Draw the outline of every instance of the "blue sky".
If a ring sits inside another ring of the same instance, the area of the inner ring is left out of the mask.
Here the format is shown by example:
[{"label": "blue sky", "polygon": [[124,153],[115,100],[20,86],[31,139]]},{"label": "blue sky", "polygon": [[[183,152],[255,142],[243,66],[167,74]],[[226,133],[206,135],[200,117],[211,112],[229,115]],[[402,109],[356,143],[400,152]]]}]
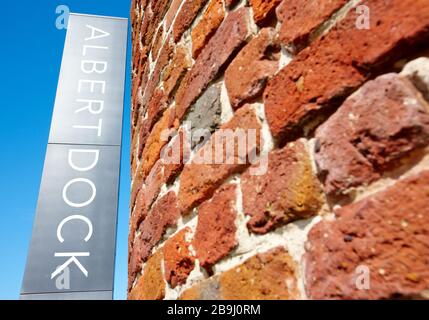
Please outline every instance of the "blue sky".
[{"label": "blue sky", "polygon": [[[125,17],[129,16],[130,0],[45,0],[41,1],[23,0],[21,1],[3,1],[2,6],[2,19],[0,19],[0,38],[2,42],[0,49],[0,97],[1,101],[0,112],[0,141],[1,145],[0,168],[0,201],[1,205],[0,228],[0,299],[18,299],[37,200],[55,96],[66,30],[58,30],[55,26],[57,15],[55,11],[58,5],[67,5],[72,12]],[[128,208],[130,183],[129,172],[129,131],[130,91],[129,70],[127,70],[127,82],[125,90],[125,104],[122,159],[115,283],[115,299],[124,299],[126,295],[127,271],[127,256]],[[130,48],[128,48],[128,60],[130,57]]]}]

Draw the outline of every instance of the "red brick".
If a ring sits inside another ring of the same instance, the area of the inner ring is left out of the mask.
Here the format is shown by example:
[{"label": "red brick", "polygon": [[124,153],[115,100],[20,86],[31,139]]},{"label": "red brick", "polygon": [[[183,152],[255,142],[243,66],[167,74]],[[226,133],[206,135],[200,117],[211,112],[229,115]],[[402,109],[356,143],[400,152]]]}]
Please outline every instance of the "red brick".
[{"label": "red brick", "polygon": [[138,280],[135,286],[131,291],[128,298],[130,300],[160,300],[164,299],[165,295],[165,286],[164,279],[161,266],[163,257],[162,251],[159,251],[150,257],[146,265],[144,271],[142,275]]},{"label": "red brick", "polygon": [[[252,150],[258,153],[261,148],[261,124],[257,116],[250,106],[245,106],[236,112],[233,118],[220,128],[237,133],[237,129],[244,130],[244,133],[250,133],[249,129],[256,130],[256,145],[250,141],[248,143],[248,148],[246,153],[247,159],[242,159],[239,161],[237,149],[238,143],[237,139],[234,139],[235,150],[234,154],[224,154],[223,160],[221,164],[217,164],[214,160],[215,150],[222,151],[226,151],[225,142],[221,137],[220,131],[215,132],[209,142],[203,148],[199,149],[196,155],[198,162],[193,159],[193,163],[185,165],[181,177],[181,181],[179,193],[179,202],[182,213],[185,214],[191,209],[205,200],[211,197],[214,191],[221,185],[224,180],[232,174],[245,170],[254,159],[250,159]],[[211,163],[200,161],[212,151]]]},{"label": "red brick", "polygon": [[187,227],[179,232],[168,240],[163,247],[164,257],[164,261],[165,279],[174,289],[177,285],[181,285],[185,283],[189,275],[195,267],[195,259],[189,249],[190,243],[186,237],[191,230]]},{"label": "red brick", "polygon": [[139,166],[137,169],[136,174],[133,179],[131,187],[130,207],[131,208],[133,208],[135,204],[137,195],[143,185],[144,181],[142,174],[142,164],[141,162]]},{"label": "red brick", "polygon": [[414,45],[427,39],[429,26],[429,7],[426,0],[411,1],[395,0],[371,0],[362,3],[368,5],[371,13],[371,25],[369,30],[356,29],[356,21],[358,17],[354,10],[350,11],[346,18],[324,37],[316,41],[306,49],[300,52],[296,58],[273,78],[269,82],[264,94],[266,114],[273,136],[281,140],[290,140],[302,133],[303,125],[319,116],[325,116],[342,101],[344,97],[361,85],[370,75],[368,71],[374,72],[390,65],[400,57],[411,51]]},{"label": "red brick", "polygon": [[131,173],[131,178],[133,178],[135,174],[135,172],[137,168],[137,159],[138,139],[138,132],[140,132],[141,126],[141,117],[139,117],[139,120],[136,127],[132,126],[131,127],[131,142],[130,153]]},{"label": "red brick", "polygon": [[141,103],[139,95],[139,89],[144,86],[147,80],[147,72],[148,68],[147,59],[147,49],[148,48],[144,47],[139,56],[139,60],[138,65],[135,76],[132,80],[132,126],[136,126],[138,119],[143,112]]},{"label": "red brick", "polygon": [[[136,264],[139,262],[136,259],[136,254],[133,255],[134,245],[135,232],[139,227],[141,223],[145,218],[147,214],[146,208],[145,207],[143,194],[144,192],[142,188],[138,194],[136,204],[133,210],[131,215],[129,232],[128,241],[128,252],[129,278],[128,289],[130,289],[135,276],[138,268]],[[135,251],[138,252],[139,248]]]},{"label": "red brick", "polygon": [[246,101],[256,97],[261,94],[266,84],[268,79],[272,77],[277,71],[279,67],[278,58],[279,60],[279,54],[270,55],[269,52],[279,53],[279,48],[276,44],[274,39],[275,35],[275,29],[267,28],[260,31],[257,37],[244,47],[226,70],[225,75],[225,83],[232,106],[236,108]]},{"label": "red brick", "polygon": [[170,40],[172,38],[168,36],[162,48],[158,58],[156,61],[154,69],[147,86],[144,93],[143,100],[144,105],[148,103],[154,94],[155,90],[158,85],[160,80],[161,74],[164,69],[168,64],[173,53],[174,47]]},{"label": "red brick", "polygon": [[144,195],[146,208],[149,209],[157,197],[159,193],[164,182],[162,162],[158,160],[153,167],[150,172],[145,181],[145,186]]},{"label": "red brick", "polygon": [[[249,0],[251,6],[252,6],[254,14],[254,18],[255,22],[259,25],[263,25],[268,20],[273,17],[275,9],[279,4],[282,0]],[[287,3],[288,0],[286,0]]]},{"label": "red brick", "polygon": [[145,177],[147,176],[155,163],[160,157],[160,153],[162,148],[168,141],[168,135],[163,135],[170,130],[176,128],[177,126],[174,121],[174,116],[175,114],[174,109],[170,108],[165,111],[162,117],[155,125],[149,135],[146,142],[142,155],[142,176]]},{"label": "red brick", "polygon": [[152,96],[152,97],[149,102],[147,109],[147,114],[148,112],[147,119],[150,124],[150,129],[151,129],[153,125],[157,122],[167,107],[166,99],[163,90],[159,88],[157,88]]},{"label": "red brick", "polygon": [[178,13],[179,8],[183,1],[184,0],[172,0],[172,1],[168,10],[166,14],[165,19],[166,30],[169,30],[177,13]]},{"label": "red brick", "polygon": [[153,32],[151,24],[154,18],[154,14],[150,6],[147,6],[144,13],[139,34],[141,43],[145,46],[150,46],[152,39],[153,34],[151,33]]},{"label": "red brick", "polygon": [[142,221],[146,218],[147,214],[144,195],[144,189],[140,189],[138,193],[136,203],[134,208],[132,212],[130,223],[130,234],[134,236],[134,235],[136,231],[139,227]]},{"label": "red brick", "polygon": [[[131,287],[135,279],[137,274],[141,271],[142,267],[143,260],[142,259],[142,247],[143,243],[136,238],[134,244],[131,246],[129,246],[130,252],[129,256],[128,269],[128,289],[131,289]],[[128,239],[132,238],[132,235],[130,234]]]},{"label": "red brick", "polygon": [[143,103],[143,95],[145,91],[148,84],[150,73],[150,67],[149,63],[145,63],[145,68],[141,77],[140,85],[139,85],[141,89],[137,94],[136,100],[140,105],[141,113],[143,116],[146,111],[148,102],[149,101],[145,101],[145,103]]},{"label": "red brick", "polygon": [[[310,231],[305,258],[307,293],[312,299],[376,299],[415,298],[429,287],[429,217],[427,210],[429,203],[429,171],[425,171],[415,176],[399,182],[387,189],[351,205],[346,206],[336,211],[336,219],[332,221],[322,221]],[[369,286],[367,290],[357,287],[356,283],[362,272],[357,269],[359,266],[368,268]]]},{"label": "red brick", "polygon": [[130,167],[131,175],[129,176],[133,177],[135,175],[137,168],[137,162],[135,157],[133,153],[131,160],[131,169]]},{"label": "red brick", "polygon": [[285,249],[280,246],[267,252],[258,254],[250,258],[240,265],[225,272],[199,283],[183,292],[179,299],[188,300],[286,300],[299,299],[299,294],[296,277],[296,265]]},{"label": "red brick", "polygon": [[139,141],[137,155],[139,160],[140,159],[141,161],[142,154],[147,141],[148,136],[149,138],[150,128],[150,123],[147,119],[142,121],[142,124],[138,133],[139,137]]},{"label": "red brick", "polygon": [[189,54],[187,49],[183,46],[177,46],[172,60],[169,65],[165,68],[162,76],[164,82],[163,86],[164,86],[165,93],[168,98],[172,98],[174,94],[176,89],[189,68],[191,67],[192,63],[191,58]]},{"label": "red brick", "polygon": [[133,31],[137,19],[135,11],[136,11],[137,5],[136,0],[132,0],[131,3],[130,10],[130,14],[131,26],[133,27]]},{"label": "red brick", "polygon": [[178,134],[172,138],[171,142],[167,145],[161,154],[161,160],[163,161],[164,173],[164,181],[169,184],[173,183],[174,180],[182,170],[184,166],[189,160],[191,152],[190,143],[187,141],[186,134],[183,130],[179,130]]},{"label": "red brick", "polygon": [[164,38],[164,32],[163,25],[161,24],[154,39],[154,42],[152,48],[152,55],[154,59],[157,57],[160,50],[162,46]]},{"label": "red brick", "polygon": [[[429,144],[429,106],[409,80],[392,73],[381,76],[374,80],[367,83],[357,92],[346,100],[336,113],[317,130],[318,149],[316,155],[318,166],[324,181],[326,191],[331,194],[338,194],[346,192],[350,188],[355,187],[372,182],[380,178],[385,172],[403,164],[400,160],[412,151]],[[331,137],[335,137],[334,144]]]},{"label": "red brick", "polygon": [[289,0],[284,0],[276,10],[278,20],[282,23],[279,33],[279,37],[282,42],[287,45],[292,45],[299,50],[308,45],[310,35],[336,12],[344,6],[349,1],[345,0],[317,0],[311,1]]},{"label": "red brick", "polygon": [[173,34],[175,42],[178,42],[181,38],[183,34],[191,25],[194,20],[197,16],[199,11],[207,4],[208,0],[185,0],[177,16],[173,25]]},{"label": "red brick", "polygon": [[149,24],[147,30],[145,34],[142,33],[143,37],[142,42],[146,45],[151,46],[153,41],[154,35],[166,12],[169,4],[171,0],[159,0],[151,2],[151,6],[149,6],[145,9],[145,15],[149,8],[151,7],[153,14],[150,18]]},{"label": "red brick", "polygon": [[211,200],[203,203],[199,206],[198,213],[198,222],[194,238],[193,245],[201,266],[209,270],[212,266],[230,253],[237,245],[235,220],[237,215],[236,209],[237,185],[230,184],[222,187],[216,191]]},{"label": "red brick", "polygon": [[237,0],[224,0],[226,8],[229,8],[227,9],[231,8],[236,5],[239,1]]},{"label": "red brick", "polygon": [[139,272],[141,269],[141,263],[147,260],[153,249],[163,237],[167,229],[176,225],[178,219],[180,214],[177,204],[177,199],[175,193],[171,191],[161,198],[155,203],[145,219],[141,224],[139,229],[142,233],[136,238],[132,255],[135,267],[134,269],[135,273]]},{"label": "red brick", "polygon": [[300,140],[289,144],[285,147],[271,152],[263,161],[267,166],[266,174],[256,174],[250,170],[264,167],[258,162],[242,175],[243,211],[252,218],[248,221],[248,227],[252,232],[263,234],[277,227],[295,220],[307,218],[317,214],[323,204],[323,195],[321,186],[312,168],[311,159],[304,141]]},{"label": "red brick", "polygon": [[182,120],[188,108],[206,88],[211,81],[216,78],[221,68],[235,52],[244,45],[249,35],[249,8],[241,8],[236,11],[230,13],[221,25],[215,34],[210,40],[203,52],[200,54],[191,70],[186,75],[180,86],[176,95],[176,103],[177,117]]},{"label": "red brick", "polygon": [[201,51],[216,31],[224,19],[225,17],[225,12],[222,0],[211,0],[207,9],[201,19],[192,31],[192,49],[193,57],[195,58],[199,55]]}]

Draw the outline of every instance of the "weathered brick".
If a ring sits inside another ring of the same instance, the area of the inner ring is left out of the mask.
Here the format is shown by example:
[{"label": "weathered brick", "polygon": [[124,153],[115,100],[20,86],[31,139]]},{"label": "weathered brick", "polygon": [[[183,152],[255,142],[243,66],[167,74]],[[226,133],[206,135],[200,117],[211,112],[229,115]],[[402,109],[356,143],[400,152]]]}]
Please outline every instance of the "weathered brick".
[{"label": "weathered brick", "polygon": [[133,253],[132,255],[135,267],[134,270],[135,273],[139,272],[141,268],[141,263],[147,260],[156,244],[162,239],[167,229],[167,228],[175,226],[180,215],[180,214],[177,204],[177,199],[174,192],[170,191],[155,203],[143,222],[141,224],[139,229],[141,233],[136,239],[134,245]]},{"label": "weathered brick", "polygon": [[142,21],[139,34],[141,43],[145,46],[150,46],[152,38],[152,34],[153,30],[152,31],[151,23],[154,18],[154,14],[151,8],[151,6],[147,6],[144,13],[143,17],[143,21]]},{"label": "weathered brick", "polygon": [[279,60],[279,47],[274,39],[275,37],[275,30],[271,28],[261,29],[259,34],[243,48],[227,69],[225,73],[225,84],[227,89],[231,104],[235,108],[239,106],[245,101],[256,97],[262,93],[268,79],[272,77],[277,71],[279,67],[278,58]]},{"label": "weathered brick", "polygon": [[[429,216],[426,211],[429,204],[429,171],[424,171],[417,175],[398,182],[389,188],[360,201],[337,210],[335,220],[319,222],[310,232],[305,258],[306,264],[306,289],[309,296],[315,299],[374,299],[415,298],[429,287],[429,246]],[[357,284],[365,286],[366,290]],[[367,270],[369,274],[362,274]]]},{"label": "weathered brick", "polygon": [[185,164],[189,161],[191,152],[191,146],[187,139],[187,133],[183,130],[180,129],[177,135],[173,137],[169,144],[165,146],[161,154],[162,155],[161,160],[163,161],[164,173],[164,182],[171,184],[177,176],[182,170]]},{"label": "weathered brick", "polygon": [[177,118],[182,119],[190,105],[195,101],[211,81],[216,78],[220,69],[236,51],[244,45],[250,33],[249,24],[249,8],[241,8],[236,11],[230,13],[218,29],[196,61],[191,70],[187,73],[180,86],[176,95],[176,102]]},{"label": "weathered brick", "polygon": [[299,53],[296,58],[274,77],[270,80],[264,93],[265,107],[268,121],[273,135],[282,142],[295,138],[297,134],[301,134],[305,124],[317,117],[326,116],[332,108],[336,108],[345,97],[363,83],[370,75],[370,71],[375,72],[390,65],[400,57],[410,52],[415,45],[424,41],[429,37],[429,7],[426,0],[411,1],[395,0],[373,0],[362,2],[369,7],[371,14],[371,25],[369,30],[356,28],[356,21],[359,16],[353,9],[348,13],[347,17],[326,35]]},{"label": "weathered brick", "polygon": [[144,197],[145,201],[145,205],[148,210],[157,197],[159,193],[164,182],[163,173],[163,168],[161,160],[158,160],[153,167],[150,172],[145,181]]},{"label": "weathered brick", "polygon": [[147,120],[149,123],[149,130],[152,129],[153,125],[158,121],[167,107],[166,98],[162,89],[158,88],[154,91],[154,92],[148,104],[147,109]]},{"label": "weathered brick", "polygon": [[168,64],[173,53],[174,47],[171,42],[171,38],[172,37],[168,36],[162,48],[156,61],[154,69],[144,93],[143,100],[144,105],[148,103],[152,97],[159,83],[161,78],[161,74],[164,69]]},{"label": "weathered brick", "polygon": [[168,141],[168,133],[166,136],[165,134],[169,129],[177,128],[177,124],[175,124],[174,117],[175,114],[174,109],[170,108],[165,111],[161,119],[156,123],[147,139],[142,155],[142,176],[146,177],[155,163],[160,157],[160,152],[162,148]]},{"label": "weathered brick", "polygon": [[392,73],[381,76],[374,80],[367,83],[357,92],[346,100],[336,113],[316,131],[316,135],[318,147],[316,158],[324,183],[326,191],[331,194],[338,194],[346,192],[349,188],[367,184],[380,178],[384,172],[402,164],[399,160],[415,149],[429,144],[429,106],[410,82],[396,74]]},{"label": "weathered brick", "polygon": [[276,11],[278,20],[282,23],[279,33],[279,38],[285,45],[293,45],[298,51],[308,45],[310,35],[336,12],[344,6],[349,1],[345,0],[318,0],[312,1],[284,0],[278,7]]},{"label": "weathered brick", "polygon": [[[257,154],[262,147],[261,128],[261,123],[251,106],[245,106],[236,112],[233,118],[221,127],[222,131],[218,131],[213,134],[209,142],[199,149],[192,163],[186,165],[182,171],[179,195],[180,208],[183,214],[210,197],[226,178],[232,174],[242,171],[254,161],[252,154]],[[243,133],[249,136],[256,132],[256,142],[251,139],[247,139],[247,146],[245,154],[240,154],[236,151],[240,142],[235,138],[226,142],[234,146],[232,154],[231,151],[225,152],[226,148],[225,133],[239,134]],[[224,157],[215,161],[216,152]],[[203,161],[205,157],[208,161]]]},{"label": "weathered brick", "polygon": [[189,275],[195,267],[195,259],[189,248],[190,242],[187,240],[187,236],[191,230],[188,227],[180,231],[166,242],[163,248],[164,256],[164,261],[165,279],[174,289],[177,285],[181,285],[185,283]]},{"label": "weathered brick", "polygon": [[406,64],[401,73],[401,75],[406,76],[423,95],[427,102],[429,99],[429,57],[422,57],[411,61]]},{"label": "weathered brick", "polygon": [[[137,196],[136,204],[133,210],[131,215],[129,232],[128,243],[128,260],[129,270],[129,290],[138,268],[136,264],[139,262],[136,259],[136,254],[133,255],[134,245],[135,232],[139,227],[141,223],[145,218],[147,214],[146,207],[144,203],[144,190],[140,189]],[[138,252],[139,248],[137,248],[135,252]]]},{"label": "weathered brick", "polygon": [[230,9],[231,8],[236,5],[239,1],[240,0],[224,0],[226,8]]},{"label": "weathered brick", "polygon": [[[263,25],[266,21],[273,17],[276,8],[282,0],[249,0],[251,6],[252,6],[254,14],[254,18],[255,22],[259,25]],[[287,3],[288,0],[286,0]]]},{"label": "weathered brick", "polygon": [[129,295],[129,300],[160,300],[164,299],[165,295],[165,286],[164,279],[161,266],[163,255],[162,250],[156,252],[153,256],[149,258],[147,262],[142,275],[138,280],[135,286],[131,291]]},{"label": "weathered brick", "polygon": [[152,55],[154,59],[157,57],[160,50],[162,46],[164,38],[164,29],[162,24],[161,24],[156,34],[152,48]]},{"label": "weathered brick", "polygon": [[153,14],[149,17],[150,19],[145,35],[144,33],[143,43],[148,46],[152,46],[151,45],[153,41],[154,35],[167,10],[171,0],[158,0],[154,1],[151,1],[151,6],[147,6],[145,10],[145,16],[150,7]]},{"label": "weathered brick", "polygon": [[166,14],[165,18],[165,22],[166,30],[169,30],[177,13],[178,13],[179,8],[183,1],[184,0],[172,0],[171,4]]},{"label": "weathered brick", "polygon": [[237,245],[235,220],[237,215],[236,208],[236,193],[237,185],[229,184],[222,187],[216,191],[211,200],[205,202],[200,205],[198,211],[198,222],[193,243],[195,250],[201,266],[209,270],[212,266],[230,253]]},{"label": "weathered brick", "polygon": [[[142,259],[142,242],[137,240],[139,239],[137,237],[132,245],[133,246],[129,246],[129,250],[128,274],[128,289],[130,290],[133,283],[135,279],[137,274],[141,271],[142,267],[143,260]],[[129,239],[132,238],[134,239],[130,233],[129,235]]]},{"label": "weathered brick", "polygon": [[138,132],[140,131],[141,125],[141,117],[139,117],[139,120],[136,127],[132,126],[131,127],[131,133],[130,154],[131,174],[131,178],[133,178],[135,174],[135,172],[137,168],[137,159],[138,139]]},{"label": "weathered brick", "polygon": [[171,62],[164,70],[163,74],[164,88],[166,95],[169,99],[173,97],[176,88],[177,88],[187,71],[191,66],[192,62],[190,56],[186,47],[182,46],[177,46],[177,47]]},{"label": "weathered brick", "polygon": [[142,115],[146,112],[147,102],[146,100],[144,105],[143,102],[143,95],[146,90],[146,88],[148,85],[149,78],[150,74],[150,64],[146,62],[145,67],[145,68],[141,77],[141,81],[139,86],[140,88],[141,89],[137,91],[136,101],[140,104],[141,113]]},{"label": "weathered brick", "polygon": [[130,234],[134,235],[135,231],[138,229],[141,223],[145,218],[147,216],[147,212],[145,202],[144,193],[144,189],[140,189],[137,195],[137,198],[135,206],[133,211],[132,212],[130,223]]},{"label": "weathered brick", "polygon": [[139,91],[145,84],[147,80],[148,73],[147,54],[147,49],[145,46],[141,51],[135,77],[133,77],[132,82],[132,126],[136,126],[138,119],[141,115],[143,113],[142,106],[139,95]]},{"label": "weathered brick", "polygon": [[[316,214],[321,208],[323,204],[323,195],[321,186],[313,170],[308,148],[302,139],[289,144],[285,147],[271,152],[261,162],[254,165],[242,175],[243,211],[252,218],[248,222],[249,229],[253,232],[263,234],[279,226],[295,220],[307,218]],[[264,174],[254,174],[251,169],[262,170],[264,162],[267,167]]]},{"label": "weathered brick", "polygon": [[133,28],[133,32],[134,30],[135,24],[137,20],[137,16],[136,11],[137,7],[136,0],[132,0],[131,2],[130,11],[130,15],[131,25]]},{"label": "weathered brick", "polygon": [[142,163],[140,163],[140,164],[136,171],[136,174],[133,179],[131,187],[130,206],[130,208],[133,208],[135,204],[137,195],[143,185],[144,181],[142,174]]},{"label": "weathered brick", "polygon": [[135,157],[133,153],[131,160],[131,165],[130,169],[131,173],[131,176],[132,178],[135,174],[137,169],[137,162]]},{"label": "weathered brick", "polygon": [[150,121],[149,121],[146,119],[142,121],[142,124],[138,133],[139,137],[139,141],[137,153],[138,158],[141,160],[143,151],[147,141],[147,139],[150,133]]},{"label": "weathered brick", "polygon": [[267,252],[258,254],[246,261],[241,265],[227,271],[217,276],[212,277],[184,291],[180,298],[184,300],[284,300],[299,299],[296,276],[296,268],[295,263],[283,247],[278,247]]},{"label": "weathered brick", "polygon": [[201,52],[201,51],[216,31],[224,19],[225,17],[225,12],[222,0],[211,0],[207,9],[201,19],[192,31],[192,49],[193,57],[196,58]]},{"label": "weathered brick", "polygon": [[175,42],[179,41],[183,34],[191,25],[194,20],[197,16],[199,11],[205,6],[208,0],[185,0],[179,12],[176,17],[175,21],[173,25],[173,34]]},{"label": "weathered brick", "polygon": [[[210,134],[220,127],[221,121],[222,108],[220,99],[221,91],[221,83],[217,83],[210,86],[198,99],[190,108],[185,121],[191,122],[190,123],[192,137],[198,136],[198,133]],[[192,140],[192,149],[201,141]]]}]

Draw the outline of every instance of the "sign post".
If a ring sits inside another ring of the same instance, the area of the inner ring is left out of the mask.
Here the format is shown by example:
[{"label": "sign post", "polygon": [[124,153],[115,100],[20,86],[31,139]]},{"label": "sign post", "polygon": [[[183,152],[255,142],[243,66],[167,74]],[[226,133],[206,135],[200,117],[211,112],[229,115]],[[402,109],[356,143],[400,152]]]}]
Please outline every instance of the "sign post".
[{"label": "sign post", "polygon": [[21,299],[112,299],[115,255],[122,125],[128,19],[75,14],[70,14],[50,133],[33,230],[21,292]]}]

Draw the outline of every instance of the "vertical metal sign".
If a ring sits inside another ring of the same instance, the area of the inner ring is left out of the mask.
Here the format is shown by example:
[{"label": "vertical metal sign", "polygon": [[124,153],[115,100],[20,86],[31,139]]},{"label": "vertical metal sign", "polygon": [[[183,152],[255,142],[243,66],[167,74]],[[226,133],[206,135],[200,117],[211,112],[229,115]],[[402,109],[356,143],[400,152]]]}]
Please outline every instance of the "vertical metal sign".
[{"label": "vertical metal sign", "polygon": [[70,14],[55,104],[32,236],[21,293],[21,299],[112,299],[113,290],[120,160],[128,19],[75,14]]}]

